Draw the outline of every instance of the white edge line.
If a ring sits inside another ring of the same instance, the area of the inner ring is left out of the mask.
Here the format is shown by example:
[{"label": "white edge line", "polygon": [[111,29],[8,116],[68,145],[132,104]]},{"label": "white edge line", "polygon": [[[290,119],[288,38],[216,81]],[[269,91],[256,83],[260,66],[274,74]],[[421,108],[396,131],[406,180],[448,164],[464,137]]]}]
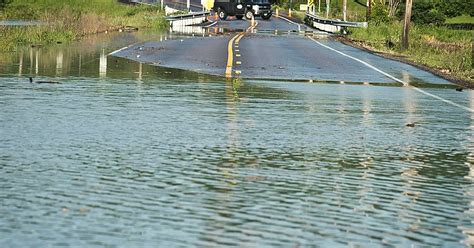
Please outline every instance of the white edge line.
[{"label": "white edge line", "polygon": [[366,62],[346,54],[342,52],[323,44],[318,41],[317,41],[311,37],[307,37],[319,45],[342,55],[349,58],[361,63],[366,66],[378,72],[391,79],[395,80],[395,81],[403,84],[403,86],[407,86],[421,93],[439,100],[446,103],[460,108],[470,112],[474,112],[474,109],[469,108],[453,102],[449,100],[443,98],[436,95],[434,95],[414,86],[410,86],[409,83],[403,81],[373,66]]},{"label": "white edge line", "polygon": [[141,43],[142,42],[138,42],[134,43],[119,49],[112,52],[106,55],[109,56],[119,52],[123,50],[131,47],[137,44]]},{"label": "white edge line", "polygon": [[121,48],[108,54],[107,56],[110,56],[121,51],[130,47],[131,46],[128,46]]},{"label": "white edge line", "polygon": [[280,18],[290,23],[294,24],[298,26],[298,31],[301,31],[301,25],[286,18],[281,16],[277,16],[277,18]]}]

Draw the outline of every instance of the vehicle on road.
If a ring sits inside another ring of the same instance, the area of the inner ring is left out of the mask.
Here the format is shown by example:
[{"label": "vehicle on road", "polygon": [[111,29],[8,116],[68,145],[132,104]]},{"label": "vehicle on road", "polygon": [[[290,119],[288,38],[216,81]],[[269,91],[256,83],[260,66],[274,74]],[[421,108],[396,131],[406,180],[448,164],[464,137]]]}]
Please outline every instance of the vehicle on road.
[{"label": "vehicle on road", "polygon": [[236,16],[237,19],[241,19],[245,16],[246,19],[251,19],[257,16],[262,17],[262,19],[268,20],[272,16],[272,12],[271,3],[267,0],[215,0],[213,9],[218,15],[221,20],[225,20],[229,16]]}]

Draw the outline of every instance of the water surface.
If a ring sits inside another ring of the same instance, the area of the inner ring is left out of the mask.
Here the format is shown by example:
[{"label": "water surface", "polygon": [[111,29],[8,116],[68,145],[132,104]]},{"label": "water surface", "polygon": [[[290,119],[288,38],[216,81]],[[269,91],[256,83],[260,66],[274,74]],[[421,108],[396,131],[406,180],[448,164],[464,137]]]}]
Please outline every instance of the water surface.
[{"label": "water surface", "polygon": [[[150,39],[159,39],[161,35],[122,34],[121,39],[98,38],[94,41],[84,41],[72,46],[20,50],[1,59],[0,102],[0,247],[31,246],[153,246],[170,247],[211,246],[284,247],[341,246],[460,247],[473,245],[474,155],[472,114],[405,87],[247,80],[231,80],[146,65],[107,56],[109,52],[129,43]],[[474,107],[474,94],[470,91],[460,93],[451,89],[425,88],[428,92],[470,107]],[[60,85],[31,84],[26,80],[29,75],[59,81]],[[410,122],[417,122],[414,128],[405,127]]]}]

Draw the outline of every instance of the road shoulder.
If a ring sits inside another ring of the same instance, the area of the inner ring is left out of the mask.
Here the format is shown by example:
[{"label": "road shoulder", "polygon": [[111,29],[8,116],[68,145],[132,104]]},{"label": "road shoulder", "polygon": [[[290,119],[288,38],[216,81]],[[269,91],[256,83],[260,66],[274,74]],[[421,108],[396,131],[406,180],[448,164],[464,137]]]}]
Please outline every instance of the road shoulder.
[{"label": "road shoulder", "polygon": [[442,72],[441,70],[434,68],[415,62],[411,60],[405,56],[378,51],[360,42],[355,41],[342,35],[338,35],[333,38],[344,44],[364,51],[372,54],[380,56],[384,58],[408,64],[422,70],[427,71],[433,74],[446,80],[466,88],[474,89],[474,85],[467,80],[456,77]]}]

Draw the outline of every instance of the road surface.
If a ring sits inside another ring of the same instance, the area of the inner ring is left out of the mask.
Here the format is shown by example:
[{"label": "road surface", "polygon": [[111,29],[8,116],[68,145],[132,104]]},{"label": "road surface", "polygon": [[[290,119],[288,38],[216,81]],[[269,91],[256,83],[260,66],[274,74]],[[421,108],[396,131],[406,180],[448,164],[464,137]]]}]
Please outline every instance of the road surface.
[{"label": "road surface", "polygon": [[255,79],[300,80],[362,83],[417,84],[449,84],[449,82],[430,73],[400,62],[387,59],[343,44],[333,39],[327,34],[293,22],[285,19],[273,17],[268,21],[257,18],[254,25],[249,21],[232,19],[209,24],[206,35],[198,37],[180,37],[174,40],[145,42],[117,52],[112,55],[158,66],[188,70],[206,74]]}]

